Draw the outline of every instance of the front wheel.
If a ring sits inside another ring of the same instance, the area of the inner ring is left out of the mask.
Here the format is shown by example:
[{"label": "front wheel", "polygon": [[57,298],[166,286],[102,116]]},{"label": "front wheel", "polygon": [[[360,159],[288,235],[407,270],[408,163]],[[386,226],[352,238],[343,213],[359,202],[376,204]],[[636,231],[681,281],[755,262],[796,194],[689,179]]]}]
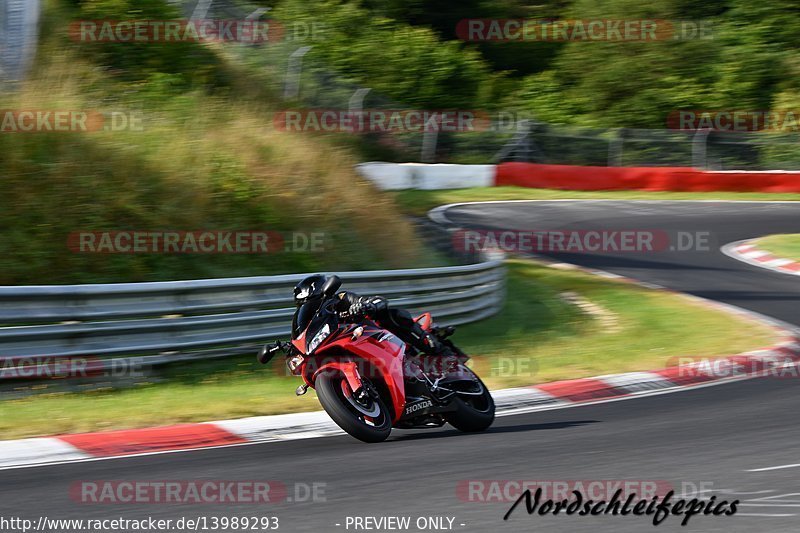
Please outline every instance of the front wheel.
[{"label": "front wheel", "polygon": [[484,384],[477,375],[465,367],[464,369],[470,374],[475,383],[476,388],[470,391],[474,394],[458,394],[453,401],[456,407],[456,411],[444,414],[445,420],[458,430],[465,432],[479,432],[488,429],[494,421],[495,413],[495,405],[489,389]]},{"label": "front wheel", "polygon": [[322,373],[317,377],[315,385],[320,402],[324,409],[337,425],[352,436],[362,441],[371,443],[384,441],[389,435],[391,431],[391,418],[387,408],[380,398],[367,395],[363,398],[356,398],[347,381],[346,377],[339,371],[328,371]]}]

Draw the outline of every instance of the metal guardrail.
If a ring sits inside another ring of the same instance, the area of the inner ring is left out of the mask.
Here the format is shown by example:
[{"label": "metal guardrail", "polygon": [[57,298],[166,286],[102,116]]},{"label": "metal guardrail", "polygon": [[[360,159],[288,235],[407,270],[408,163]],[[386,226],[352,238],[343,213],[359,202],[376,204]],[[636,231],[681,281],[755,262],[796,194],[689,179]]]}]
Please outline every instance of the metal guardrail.
[{"label": "metal guardrail", "polygon": [[[112,367],[120,358],[135,359],[148,366],[194,358],[226,356],[241,352],[242,348],[289,334],[293,310],[292,287],[307,274],[166,282],[86,285],[0,287],[0,336],[0,366],[49,357],[94,357]],[[439,324],[454,325],[475,321],[496,314],[503,304],[505,275],[502,261],[494,260],[471,265],[434,268],[339,273],[346,289],[365,294],[380,294],[390,299],[392,304],[408,308],[413,312],[430,311]]]}]

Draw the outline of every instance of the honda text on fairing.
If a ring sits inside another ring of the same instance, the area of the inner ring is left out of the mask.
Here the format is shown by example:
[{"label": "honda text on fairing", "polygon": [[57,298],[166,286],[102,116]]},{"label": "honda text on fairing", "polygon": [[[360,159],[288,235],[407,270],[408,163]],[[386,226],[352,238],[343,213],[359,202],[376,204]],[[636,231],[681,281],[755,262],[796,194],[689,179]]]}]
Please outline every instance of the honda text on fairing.
[{"label": "honda text on fairing", "polygon": [[414,319],[422,328],[448,347],[447,356],[430,355],[418,350],[372,320],[355,320],[336,311],[336,293],[342,283],[337,276],[323,278],[319,299],[298,304],[292,323],[292,338],[290,342],[279,341],[262,349],[258,357],[261,363],[267,363],[279,350],[285,354],[287,365],[292,374],[303,378],[304,382],[295,393],[302,396],[310,386],[315,389],[323,407],[336,424],[352,436],[366,442],[380,442],[388,437],[393,427],[403,429],[440,427],[447,423],[463,431],[473,432],[487,429],[494,420],[495,406],[489,391],[480,379],[465,364],[469,358],[448,339],[454,330],[435,326],[428,312]]}]

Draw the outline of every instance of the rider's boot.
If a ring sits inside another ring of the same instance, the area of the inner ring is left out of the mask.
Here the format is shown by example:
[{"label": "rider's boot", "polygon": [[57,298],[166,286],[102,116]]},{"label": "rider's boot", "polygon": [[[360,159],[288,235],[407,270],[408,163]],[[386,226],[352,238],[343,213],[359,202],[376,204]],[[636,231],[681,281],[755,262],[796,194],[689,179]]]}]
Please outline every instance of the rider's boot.
[{"label": "rider's boot", "polygon": [[420,325],[415,322],[412,331],[413,336],[419,339],[420,341],[418,348],[427,355],[446,357],[455,355],[453,351],[435,335],[423,329]]}]

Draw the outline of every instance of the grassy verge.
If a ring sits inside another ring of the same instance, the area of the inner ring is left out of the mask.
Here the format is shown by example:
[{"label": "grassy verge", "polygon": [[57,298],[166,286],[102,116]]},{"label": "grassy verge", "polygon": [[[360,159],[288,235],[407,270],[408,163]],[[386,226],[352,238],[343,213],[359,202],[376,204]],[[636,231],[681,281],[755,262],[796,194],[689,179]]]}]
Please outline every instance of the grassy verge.
[{"label": "grassy verge", "polygon": [[777,257],[800,261],[800,234],[780,234],[764,237],[756,240],[755,243],[758,248],[769,252]]},{"label": "grassy verge", "polygon": [[800,194],[782,193],[744,193],[724,192],[702,193],[679,192],[619,191],[577,191],[546,189],[539,189],[508,186],[504,187],[485,187],[461,189],[429,191],[413,190],[402,191],[395,193],[395,200],[407,213],[418,215],[423,215],[429,210],[439,205],[458,202],[502,200],[544,200],[567,199],[648,200],[777,200],[800,201]]},{"label": "grassy verge", "polygon": [[[519,260],[510,262],[506,306],[498,316],[459,329],[454,340],[474,357],[474,365],[491,387],[496,388],[609,373],[660,368],[677,356],[724,355],[765,346],[772,341],[770,329],[717,311],[710,310],[677,296],[570,271],[558,270]],[[125,390],[54,394],[0,402],[0,438],[9,439],[36,435],[133,427],[302,411],[320,409],[313,391],[298,399],[292,393],[300,380],[286,376],[280,360],[269,368],[258,367],[250,356],[216,361],[205,361],[164,370],[164,381]],[[561,296],[569,290],[604,310],[602,319],[584,312]]]}]

